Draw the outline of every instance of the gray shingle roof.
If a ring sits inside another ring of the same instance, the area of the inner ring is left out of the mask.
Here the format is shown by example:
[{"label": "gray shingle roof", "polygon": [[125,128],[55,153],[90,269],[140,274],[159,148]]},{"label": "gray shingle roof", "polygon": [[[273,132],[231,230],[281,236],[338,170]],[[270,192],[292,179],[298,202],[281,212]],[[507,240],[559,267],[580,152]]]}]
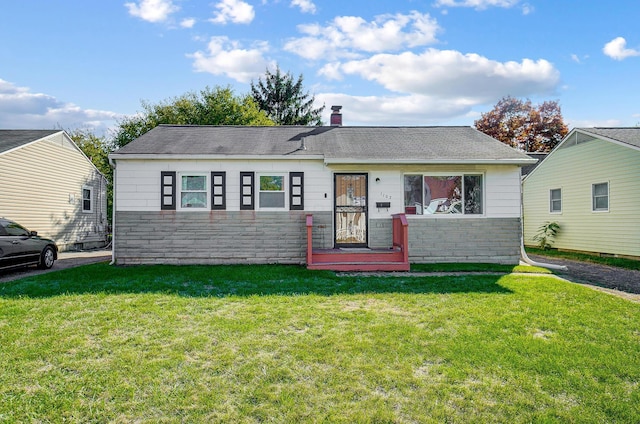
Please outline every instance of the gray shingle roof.
[{"label": "gray shingle roof", "polygon": [[278,156],[323,156],[326,161],[391,162],[448,162],[513,161],[526,163],[532,161],[527,156],[470,127],[330,127],[286,126],[264,127],[234,126],[183,126],[163,125],[157,127],[115,152],[115,156],[138,155],[165,155]]},{"label": "gray shingle roof", "polygon": [[2,153],[48,136],[52,134],[60,132],[62,130],[0,130],[0,153]]},{"label": "gray shingle roof", "polygon": [[610,128],[594,127],[592,128],[576,128],[578,130],[596,135],[605,137],[627,144],[637,147],[640,147],[640,127],[630,127]]}]

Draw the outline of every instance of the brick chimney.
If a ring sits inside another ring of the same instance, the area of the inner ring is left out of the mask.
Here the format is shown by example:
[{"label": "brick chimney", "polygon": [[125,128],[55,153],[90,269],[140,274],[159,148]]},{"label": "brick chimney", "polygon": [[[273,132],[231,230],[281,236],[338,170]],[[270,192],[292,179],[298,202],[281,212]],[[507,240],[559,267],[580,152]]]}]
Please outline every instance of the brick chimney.
[{"label": "brick chimney", "polygon": [[330,125],[333,126],[342,126],[342,115],[340,111],[341,111],[342,106],[332,106],[331,108],[332,112],[330,118]]}]

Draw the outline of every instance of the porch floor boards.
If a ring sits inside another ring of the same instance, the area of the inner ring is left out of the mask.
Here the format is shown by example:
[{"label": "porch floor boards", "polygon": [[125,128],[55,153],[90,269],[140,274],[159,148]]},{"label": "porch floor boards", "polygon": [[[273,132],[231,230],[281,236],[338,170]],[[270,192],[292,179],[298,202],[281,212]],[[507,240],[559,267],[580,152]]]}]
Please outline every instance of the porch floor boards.
[{"label": "porch floor boards", "polygon": [[403,257],[403,253],[401,249],[396,248],[394,249],[313,249],[312,253],[313,257],[312,263],[307,266],[308,269],[343,271],[408,271],[410,266],[408,262],[404,262]]}]

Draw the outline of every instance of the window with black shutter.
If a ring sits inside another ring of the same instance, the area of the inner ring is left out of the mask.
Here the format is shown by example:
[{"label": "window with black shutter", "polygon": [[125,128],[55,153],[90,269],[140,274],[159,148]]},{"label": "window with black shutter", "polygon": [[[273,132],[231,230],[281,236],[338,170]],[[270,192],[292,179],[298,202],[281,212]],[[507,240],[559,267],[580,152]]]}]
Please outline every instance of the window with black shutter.
[{"label": "window with black shutter", "polygon": [[211,210],[226,210],[226,172],[211,172]]},{"label": "window with black shutter", "polygon": [[161,174],[161,210],[176,210],[176,172],[163,171]]},{"label": "window with black shutter", "polygon": [[304,210],[304,172],[291,172],[289,175],[290,182],[289,187],[290,191],[289,198],[289,202],[290,210]]},{"label": "window with black shutter", "polygon": [[240,172],[240,210],[255,210],[254,181],[254,172]]}]

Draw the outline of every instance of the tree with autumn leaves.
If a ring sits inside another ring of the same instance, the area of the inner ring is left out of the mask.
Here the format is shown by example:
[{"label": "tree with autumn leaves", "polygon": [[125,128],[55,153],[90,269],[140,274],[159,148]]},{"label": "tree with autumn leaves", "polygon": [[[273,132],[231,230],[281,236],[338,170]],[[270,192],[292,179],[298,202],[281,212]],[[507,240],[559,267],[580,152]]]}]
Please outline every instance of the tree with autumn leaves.
[{"label": "tree with autumn leaves", "polygon": [[491,111],[482,114],[480,119],[474,122],[476,129],[512,147],[525,152],[548,152],[563,139],[568,132],[568,128],[563,119],[558,101],[546,101],[539,105],[533,105],[529,99],[525,101],[508,96],[501,99]]}]

